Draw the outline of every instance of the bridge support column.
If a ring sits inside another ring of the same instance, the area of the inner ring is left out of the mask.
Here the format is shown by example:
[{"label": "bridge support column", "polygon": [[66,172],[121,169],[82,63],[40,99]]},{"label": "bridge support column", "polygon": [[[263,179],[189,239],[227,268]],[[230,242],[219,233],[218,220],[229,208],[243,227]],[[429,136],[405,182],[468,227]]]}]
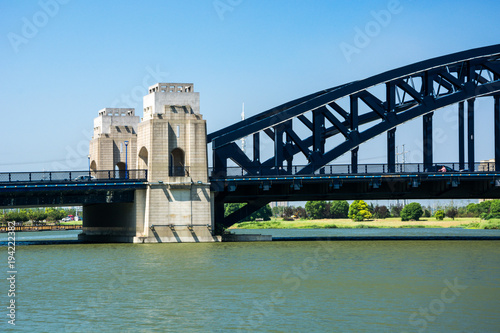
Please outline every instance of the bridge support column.
[{"label": "bridge support column", "polygon": [[432,122],[433,114],[432,112],[428,114],[423,116],[423,156],[424,170],[431,170],[433,163],[433,129]]},{"label": "bridge support column", "polygon": [[495,141],[495,171],[500,171],[500,95],[495,95],[494,98],[494,125],[495,131],[494,129]]},{"label": "bridge support column", "polygon": [[387,156],[388,172],[390,173],[394,173],[395,171],[395,159],[396,155],[395,146],[395,136],[396,128],[393,128],[387,132]]},{"label": "bridge support column", "polygon": [[458,117],[458,135],[459,157],[459,169],[461,170],[465,169],[465,135],[464,114],[464,102],[460,102],[459,104]]},{"label": "bridge support column", "polygon": [[357,147],[351,150],[351,168],[352,168],[351,172],[354,173],[358,173],[358,155],[359,147]]},{"label": "bridge support column", "polygon": [[474,104],[475,100],[470,98],[467,102],[467,110],[468,118],[467,122],[468,132],[468,167],[469,171],[474,171],[475,167],[475,155],[474,132]]},{"label": "bridge support column", "polygon": [[[225,211],[224,202],[221,194],[219,194],[217,198],[217,195],[212,195],[213,220],[216,227],[216,228],[220,228],[222,229],[224,226]],[[222,230],[216,230],[215,230],[217,234],[222,234]]]},{"label": "bridge support column", "polygon": [[[144,189],[135,190],[133,204],[114,204],[111,197],[107,204],[84,207],[84,239],[146,243],[175,242],[212,242],[218,240],[213,235],[213,223],[211,189],[208,176],[206,123],[200,112],[199,93],[195,92],[193,84],[185,83],[159,83],[149,88],[149,94],[143,98],[144,116],[132,131],[136,137],[131,142],[136,149],[132,150],[128,160],[133,164],[141,165],[141,169],[148,169],[148,178]],[[219,176],[225,176],[227,164],[227,146],[222,146],[214,149],[214,172]],[[122,124],[117,116],[111,123],[101,113],[119,112],[113,109],[100,113],[101,123],[114,130],[113,124]],[[116,150],[111,141],[105,141],[108,153]],[[133,123],[134,117],[130,117],[125,124]],[[124,128],[121,132],[128,132],[131,128]],[[133,115],[133,111],[127,111],[127,115]],[[95,164],[100,165],[98,159]]]}]

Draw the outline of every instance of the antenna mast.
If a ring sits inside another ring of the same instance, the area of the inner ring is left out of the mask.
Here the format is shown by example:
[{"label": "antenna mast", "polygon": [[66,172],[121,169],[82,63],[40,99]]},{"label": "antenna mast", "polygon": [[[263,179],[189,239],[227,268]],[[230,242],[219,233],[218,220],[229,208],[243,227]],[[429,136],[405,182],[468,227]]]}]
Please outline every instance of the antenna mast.
[{"label": "antenna mast", "polygon": [[[245,153],[246,155],[246,137],[243,137],[241,140],[241,148],[244,154]],[[244,102],[242,105],[242,107],[241,120],[245,120],[244,106]]]}]

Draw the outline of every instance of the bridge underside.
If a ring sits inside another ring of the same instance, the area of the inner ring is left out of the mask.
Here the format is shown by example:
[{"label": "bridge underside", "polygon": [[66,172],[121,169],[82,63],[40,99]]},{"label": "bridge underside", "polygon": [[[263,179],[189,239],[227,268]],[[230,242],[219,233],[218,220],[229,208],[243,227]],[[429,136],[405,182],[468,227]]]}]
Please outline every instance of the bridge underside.
[{"label": "bridge underside", "polygon": [[[284,177],[268,178],[260,180],[241,180],[213,181],[215,192],[215,216],[217,224],[228,227],[244,218],[272,201],[300,201],[323,200],[355,200],[359,199],[380,200],[411,199],[461,199],[500,198],[500,173],[474,173],[465,175],[459,173],[455,174],[417,174],[395,175],[368,175],[296,177]],[[224,203],[248,203],[245,207],[229,216],[224,217]]]},{"label": "bridge underside", "polygon": [[95,204],[118,203],[130,203],[134,202],[134,189],[118,190],[104,189],[106,190],[88,189],[77,190],[59,189],[50,189],[52,190],[21,191],[23,190],[6,192],[0,190],[0,208],[44,207],[55,206],[82,206]]},{"label": "bridge underside", "polygon": [[4,185],[0,187],[0,208],[54,207],[69,206],[83,206],[83,237],[78,236],[85,241],[98,242],[132,242],[136,232],[136,225],[135,202],[137,198],[136,193],[138,189],[145,187],[143,183],[126,183],[119,185],[89,182],[90,183],[33,183]]}]

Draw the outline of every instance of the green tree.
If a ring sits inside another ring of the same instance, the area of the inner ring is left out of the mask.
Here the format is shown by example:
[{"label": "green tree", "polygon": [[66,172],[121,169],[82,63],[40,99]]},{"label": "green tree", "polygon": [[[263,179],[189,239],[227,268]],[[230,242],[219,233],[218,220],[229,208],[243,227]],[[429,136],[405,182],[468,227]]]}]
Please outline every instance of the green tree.
[{"label": "green tree", "polygon": [[49,221],[56,221],[61,219],[65,217],[66,216],[66,212],[63,210],[57,210],[52,208],[48,208],[46,209],[47,219]]},{"label": "green tree", "polygon": [[36,211],[35,221],[42,221],[47,219],[48,217],[47,213],[44,210],[40,209]]},{"label": "green tree", "polygon": [[250,215],[247,219],[251,220],[249,221],[254,221],[257,219],[264,219],[262,220],[267,221],[271,220],[272,215],[272,211],[270,205],[268,204]]},{"label": "green tree", "polygon": [[445,215],[448,217],[452,218],[453,221],[456,216],[457,216],[458,212],[457,208],[453,207],[450,207],[446,210]]},{"label": "green tree", "polygon": [[490,208],[493,201],[491,200],[487,200],[477,204],[477,216],[479,217],[484,215],[488,215],[490,212]]},{"label": "green tree", "polygon": [[390,211],[391,215],[394,217],[400,217],[401,212],[403,208],[404,207],[400,204],[395,205],[391,206]]},{"label": "green tree", "polygon": [[[272,216],[272,210],[270,206],[266,205],[257,211],[253,213],[249,216],[248,217],[244,217],[240,220],[249,221],[255,221],[255,219],[262,219],[266,221],[270,220]],[[229,204],[225,204],[225,217],[226,217],[235,212],[246,205],[246,203],[227,203]]]},{"label": "green tree", "polygon": [[423,211],[421,206],[418,202],[414,202],[405,206],[401,212],[401,219],[402,221],[406,221],[413,220],[418,221],[421,216],[423,215]]},{"label": "green tree", "polygon": [[500,200],[489,200],[490,202],[489,212],[487,217],[488,219],[495,218],[499,218],[500,216]]},{"label": "green tree", "polygon": [[372,215],[376,218],[383,219],[387,218],[389,214],[389,210],[388,209],[385,205],[380,206],[376,205],[374,209],[374,214]]},{"label": "green tree", "polygon": [[362,221],[366,219],[370,219],[373,215],[369,212],[369,208],[366,202],[362,200],[356,200],[350,205],[349,210],[348,217],[353,220],[356,221]]},{"label": "green tree", "polygon": [[227,203],[223,206],[225,206],[225,210],[224,215],[226,217],[230,215],[235,212],[241,208],[246,204],[244,203]]},{"label": "green tree", "polygon": [[283,213],[284,207],[282,206],[275,206],[271,208],[273,209],[272,210],[273,216],[278,217],[283,215]]},{"label": "green tree", "polygon": [[332,203],[330,202],[325,202],[325,206],[322,213],[322,218],[329,219],[332,217],[331,214],[331,207]]},{"label": "green tree", "polygon": [[303,207],[299,206],[300,207],[296,207],[294,211],[294,216],[295,214],[298,218],[302,219],[306,218],[307,214],[306,211]]},{"label": "green tree", "polygon": [[27,211],[27,215],[29,220],[34,221],[35,221],[35,220],[37,216],[37,211],[35,210],[30,209],[28,210]]},{"label": "green tree", "polygon": [[330,212],[332,218],[347,218],[349,213],[349,206],[348,202],[344,200],[339,200],[341,201],[334,201],[331,203]]},{"label": "green tree", "polygon": [[29,220],[28,217],[26,210],[21,210],[19,211],[11,211],[6,213],[5,216],[6,220],[8,221],[21,222],[25,222]]},{"label": "green tree", "polygon": [[294,216],[294,211],[292,207],[286,206],[288,207],[284,207],[282,217],[285,218],[290,218],[293,214]]},{"label": "green tree", "polygon": [[318,219],[323,218],[323,214],[325,209],[326,203],[325,201],[308,201],[305,206],[306,213],[312,218],[314,219]]},{"label": "green tree", "polygon": [[442,210],[438,210],[436,211],[434,217],[435,215],[436,220],[438,220],[442,221],[444,219],[445,215],[444,211]]},{"label": "green tree", "polygon": [[426,209],[423,210],[423,217],[429,218],[430,216],[431,218],[431,212],[430,210],[426,208]]}]

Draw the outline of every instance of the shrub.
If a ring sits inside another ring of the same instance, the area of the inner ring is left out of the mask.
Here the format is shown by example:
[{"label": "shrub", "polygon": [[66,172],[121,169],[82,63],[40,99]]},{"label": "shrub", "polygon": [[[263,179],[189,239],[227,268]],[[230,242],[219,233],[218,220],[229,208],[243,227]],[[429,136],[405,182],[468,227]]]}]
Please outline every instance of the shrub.
[{"label": "shrub", "polygon": [[354,221],[362,221],[366,219],[371,219],[372,215],[369,211],[368,205],[362,200],[356,200],[350,205],[349,209],[349,212],[348,217]]},{"label": "shrub", "polygon": [[442,221],[444,219],[445,215],[444,211],[440,210],[438,210],[437,212],[436,210],[435,216],[436,220]]},{"label": "shrub", "polygon": [[402,221],[406,221],[413,220],[418,221],[421,216],[423,215],[423,211],[421,206],[418,202],[414,202],[405,206],[401,212],[401,219]]}]

